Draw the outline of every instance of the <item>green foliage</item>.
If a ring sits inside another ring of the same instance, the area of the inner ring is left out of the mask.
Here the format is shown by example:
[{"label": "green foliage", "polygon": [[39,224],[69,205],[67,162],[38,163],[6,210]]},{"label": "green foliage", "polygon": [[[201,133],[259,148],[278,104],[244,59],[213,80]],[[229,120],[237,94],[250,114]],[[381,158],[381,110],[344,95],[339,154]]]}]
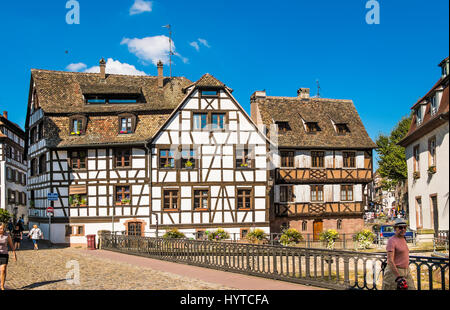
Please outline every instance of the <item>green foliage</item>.
[{"label": "green foliage", "polygon": [[411,116],[402,118],[397,124],[388,136],[380,134],[376,141],[378,147],[377,152],[379,156],[378,163],[379,168],[377,170],[384,179],[382,183],[382,187],[387,190],[391,190],[393,188],[401,181],[407,179],[407,168],[405,152],[405,148],[397,144],[401,140],[405,137],[411,125],[412,115]]},{"label": "green foliage", "polygon": [[339,234],[336,230],[332,229],[328,229],[327,231],[323,231],[320,235],[320,240],[328,242],[327,243],[327,248],[330,249],[334,249],[335,241],[339,238]]},{"label": "green foliage", "polygon": [[258,242],[266,240],[268,235],[261,229],[254,229],[247,234],[245,238],[251,242]]},{"label": "green foliage", "polygon": [[374,233],[367,229],[363,229],[365,230],[360,231],[354,235],[353,239],[357,242],[358,246],[358,249],[369,249],[372,244],[376,236]]},{"label": "green foliage", "polygon": [[185,237],[184,233],[181,232],[176,228],[166,231],[166,232],[163,236],[163,238],[170,239],[185,238]]},{"label": "green foliage", "polygon": [[0,223],[8,223],[11,218],[12,218],[12,214],[8,212],[8,211],[4,209],[0,209]]},{"label": "green foliage", "polygon": [[207,234],[208,238],[208,240],[213,241],[218,241],[231,238],[230,237],[230,235],[225,231],[221,228],[219,228],[215,231],[209,232],[210,231],[204,232]]},{"label": "green foliage", "polygon": [[291,229],[284,230],[282,235],[280,239],[281,244],[285,245],[285,246],[293,244],[296,244],[303,240],[303,237],[300,232],[293,228],[289,228]]}]

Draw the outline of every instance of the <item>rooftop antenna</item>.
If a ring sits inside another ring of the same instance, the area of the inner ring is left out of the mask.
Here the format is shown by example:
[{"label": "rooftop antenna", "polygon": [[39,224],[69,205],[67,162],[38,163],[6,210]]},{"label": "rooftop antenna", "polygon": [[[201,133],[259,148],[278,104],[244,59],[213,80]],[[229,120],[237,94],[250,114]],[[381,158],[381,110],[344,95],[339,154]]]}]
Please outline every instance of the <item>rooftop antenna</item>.
[{"label": "rooftop antenna", "polygon": [[318,79],[316,79],[317,89],[317,93],[316,97],[319,98],[320,98],[320,84]]},{"label": "rooftop antenna", "polygon": [[163,27],[168,29],[169,31],[169,58],[170,76],[170,81],[172,78],[172,55],[174,55],[174,53],[172,51],[172,36],[171,25],[169,24],[167,25],[161,27]]}]

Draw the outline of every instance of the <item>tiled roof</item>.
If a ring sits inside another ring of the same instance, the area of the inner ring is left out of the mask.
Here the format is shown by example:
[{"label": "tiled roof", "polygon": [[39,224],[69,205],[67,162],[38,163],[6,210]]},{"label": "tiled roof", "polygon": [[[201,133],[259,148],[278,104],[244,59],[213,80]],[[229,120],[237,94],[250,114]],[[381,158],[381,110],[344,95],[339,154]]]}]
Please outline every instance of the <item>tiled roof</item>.
[{"label": "tiled roof", "polygon": [[[32,69],[32,77],[36,87],[39,104],[45,113],[70,113],[111,112],[169,110],[175,108],[183,97],[182,88],[193,83],[184,77],[173,77],[171,83],[169,78],[164,78],[164,87],[159,89],[156,76],[135,76],[127,75],[107,74],[106,79],[102,79],[98,73],[83,73],[42,70]],[[103,93],[112,93],[117,94],[130,93],[141,92],[146,102],[142,104],[132,104],[86,105],[82,94]]]},{"label": "tiled roof", "polygon": [[[286,147],[313,148],[375,148],[376,144],[371,139],[367,133],[351,100],[342,100],[319,98],[278,97],[269,96],[255,99],[259,106],[262,122],[268,127],[277,120],[283,120],[288,121],[291,130],[284,132],[279,132],[278,141],[279,146]],[[307,122],[318,122],[321,131],[314,133],[307,133],[303,125],[302,118]],[[332,118],[335,122],[346,122],[350,132],[343,135],[337,133],[331,121]]]},{"label": "tiled roof", "polygon": [[232,92],[232,89],[228,88],[227,86],[212,75],[208,73],[206,73],[197,81],[185,87],[184,86],[184,91],[193,86],[202,87],[209,88],[207,87],[216,88],[220,88],[225,87]]},{"label": "tiled roof", "polygon": [[[162,88],[158,87],[158,77],[150,76],[136,76],[107,74],[106,79],[102,79],[98,73],[85,73],[38,70],[32,69],[32,78],[36,87],[39,105],[42,109],[47,120],[45,131],[49,147],[71,147],[91,145],[105,145],[143,143],[151,138],[168,117],[172,111],[185,96],[181,89],[193,82],[183,77],[164,78],[164,84]],[[120,104],[86,104],[82,94],[141,94],[145,99],[145,103]],[[136,131],[131,134],[118,134],[118,115],[125,112],[137,115]],[[78,136],[70,135],[69,128],[69,116],[78,114],[85,114],[88,120],[85,134]]]}]

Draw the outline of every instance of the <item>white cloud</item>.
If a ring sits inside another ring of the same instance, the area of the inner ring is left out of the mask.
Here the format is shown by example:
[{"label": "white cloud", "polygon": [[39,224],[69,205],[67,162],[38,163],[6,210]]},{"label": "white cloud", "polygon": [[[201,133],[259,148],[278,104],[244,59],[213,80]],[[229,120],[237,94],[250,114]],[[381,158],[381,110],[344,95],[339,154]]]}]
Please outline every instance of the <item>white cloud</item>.
[{"label": "white cloud", "polygon": [[66,69],[70,71],[73,71],[77,72],[83,69],[87,68],[87,65],[83,63],[79,62],[81,63],[72,63],[67,66]]},{"label": "white cloud", "polygon": [[[117,60],[113,60],[112,58],[108,58],[107,62],[106,63],[106,73],[109,74],[135,75],[148,75],[144,72],[139,70],[134,66],[126,63],[121,63],[121,62]],[[100,70],[99,66],[94,66],[83,71],[85,72],[92,73],[96,73],[100,72]]]},{"label": "white cloud", "polygon": [[152,2],[150,1],[139,0],[135,0],[135,1],[131,8],[130,9],[130,15],[134,15],[139,14],[145,12],[151,12],[152,10]]},{"label": "white cloud", "polygon": [[[130,39],[125,37],[120,44],[127,44],[129,51],[137,56],[141,61],[146,62],[151,62],[156,65],[159,60],[160,60],[165,64],[169,63],[169,56],[170,50],[169,37],[162,35],[159,36],[147,37],[141,39],[137,38]],[[184,63],[188,63],[188,59],[175,52],[175,46],[172,40],[172,51],[174,55],[180,57]]]},{"label": "white cloud", "polygon": [[192,46],[198,51],[199,51],[199,47],[200,48],[197,42],[193,41],[195,42],[191,42],[190,45],[191,46]]},{"label": "white cloud", "polygon": [[206,40],[204,39],[199,38],[198,41],[205,46],[205,47],[210,48],[210,46]]}]

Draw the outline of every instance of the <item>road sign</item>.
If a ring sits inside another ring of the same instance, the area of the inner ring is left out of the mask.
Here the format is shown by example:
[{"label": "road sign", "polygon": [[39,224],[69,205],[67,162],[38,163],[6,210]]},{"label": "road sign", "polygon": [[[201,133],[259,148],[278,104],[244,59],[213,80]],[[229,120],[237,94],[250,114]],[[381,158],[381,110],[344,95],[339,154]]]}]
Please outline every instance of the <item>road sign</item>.
[{"label": "road sign", "polygon": [[49,207],[46,209],[47,213],[48,216],[52,216],[54,213],[54,208],[53,207]]},{"label": "road sign", "polygon": [[48,201],[57,201],[58,199],[58,193],[48,193]]}]

